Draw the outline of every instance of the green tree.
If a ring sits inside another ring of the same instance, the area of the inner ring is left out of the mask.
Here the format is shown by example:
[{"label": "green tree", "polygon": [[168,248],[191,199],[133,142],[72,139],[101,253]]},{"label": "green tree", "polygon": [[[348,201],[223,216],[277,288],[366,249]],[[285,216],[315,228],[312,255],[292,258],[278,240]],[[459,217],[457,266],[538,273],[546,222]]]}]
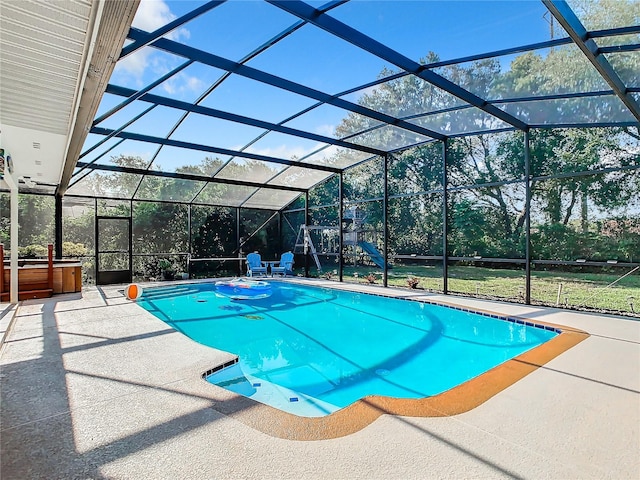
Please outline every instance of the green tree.
[{"label": "green tree", "polygon": [[[18,203],[19,247],[26,247],[31,245],[40,246],[46,250],[46,245],[54,242],[54,202],[53,197],[29,194],[19,194]],[[0,193],[0,243],[3,243],[6,250],[10,248],[10,194]]]}]

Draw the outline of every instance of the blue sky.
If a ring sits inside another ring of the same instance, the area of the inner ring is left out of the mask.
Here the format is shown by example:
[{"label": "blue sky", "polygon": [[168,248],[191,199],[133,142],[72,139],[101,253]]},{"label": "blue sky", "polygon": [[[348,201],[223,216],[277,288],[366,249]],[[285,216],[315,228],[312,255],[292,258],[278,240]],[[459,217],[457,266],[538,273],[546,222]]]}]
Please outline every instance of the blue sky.
[{"label": "blue sky", "polygon": [[[546,10],[540,1],[447,1],[365,1],[355,0],[332,10],[330,15],[416,61],[432,50],[445,60],[549,39],[549,25],[543,16]],[[333,95],[375,79],[383,67],[394,68],[386,62],[312,26],[305,26],[251,61],[248,65]],[[172,39],[235,61],[239,60],[261,44],[298,20],[285,12],[262,1],[231,0],[167,35]],[[203,105],[277,123],[305,107],[314,104],[313,100],[233,75],[204,101]],[[181,63],[185,60],[147,47],[118,63],[110,83],[137,89],[142,88]],[[262,131],[260,129],[199,117],[189,119],[172,138],[233,148],[240,148]],[[221,71],[200,65],[192,65],[154,90],[156,94],[192,102],[212,83],[222,75]],[[150,32],[205,2],[182,1],[142,0],[133,25]],[[251,148],[257,153],[285,158],[304,155],[318,147],[316,143],[272,133]],[[291,126],[330,136],[345,114],[343,110],[325,106],[294,121]],[[179,112],[166,108],[157,108],[151,117],[134,122],[127,130],[164,137],[179,116]],[[180,165],[197,163],[206,154],[195,152],[177,152],[158,161],[165,168],[174,168]],[[156,146],[128,141],[110,154],[124,153],[150,158]],[[116,128],[148,106],[132,104],[100,125]],[[100,108],[100,114],[119,102],[122,98],[106,95]],[[98,137],[91,135],[86,146],[92,145]]]}]

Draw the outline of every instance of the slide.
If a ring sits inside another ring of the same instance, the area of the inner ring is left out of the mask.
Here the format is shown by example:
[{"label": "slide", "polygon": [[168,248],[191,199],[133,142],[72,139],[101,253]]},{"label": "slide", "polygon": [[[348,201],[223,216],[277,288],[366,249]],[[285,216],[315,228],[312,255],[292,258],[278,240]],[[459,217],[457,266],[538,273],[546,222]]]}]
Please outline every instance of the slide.
[{"label": "slide", "polygon": [[[384,268],[384,260],[382,255],[377,249],[374,245],[369,242],[362,241],[357,243],[370,257],[373,262],[380,268]],[[388,268],[391,268],[391,265],[388,265]]]}]

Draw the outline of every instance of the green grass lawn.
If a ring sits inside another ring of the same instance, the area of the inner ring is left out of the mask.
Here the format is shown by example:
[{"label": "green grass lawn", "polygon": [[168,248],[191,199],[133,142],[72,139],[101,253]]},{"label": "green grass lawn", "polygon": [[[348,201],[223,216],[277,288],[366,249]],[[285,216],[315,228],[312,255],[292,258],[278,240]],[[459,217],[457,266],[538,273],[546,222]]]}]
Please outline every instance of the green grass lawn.
[{"label": "green grass lawn", "polygon": [[[605,288],[630,270],[620,270],[615,273],[585,273],[532,271],[531,297],[532,303],[551,305],[556,305],[560,283],[562,287],[559,304],[575,308],[585,308],[621,312],[628,314],[640,314],[640,270],[620,280],[613,286]],[[449,292],[474,296],[489,297],[524,302],[525,281],[524,270],[495,269],[469,266],[451,266],[449,270]],[[419,279],[419,288],[434,291],[443,291],[442,268],[430,266],[395,266],[389,272],[388,285],[392,286],[408,288],[407,278],[412,277]],[[382,283],[382,271],[374,267],[344,267],[344,282],[368,283],[366,277],[370,274],[375,275],[377,285]]]}]

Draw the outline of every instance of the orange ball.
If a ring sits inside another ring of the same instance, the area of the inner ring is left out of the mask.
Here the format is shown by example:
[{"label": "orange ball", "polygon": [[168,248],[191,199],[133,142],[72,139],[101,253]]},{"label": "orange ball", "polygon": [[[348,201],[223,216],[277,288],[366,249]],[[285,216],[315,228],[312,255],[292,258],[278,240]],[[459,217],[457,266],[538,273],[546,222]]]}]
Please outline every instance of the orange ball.
[{"label": "orange ball", "polygon": [[137,284],[133,283],[134,284],[129,284],[125,289],[125,295],[128,300],[135,300],[139,298],[141,296],[142,292],[142,288]]}]

